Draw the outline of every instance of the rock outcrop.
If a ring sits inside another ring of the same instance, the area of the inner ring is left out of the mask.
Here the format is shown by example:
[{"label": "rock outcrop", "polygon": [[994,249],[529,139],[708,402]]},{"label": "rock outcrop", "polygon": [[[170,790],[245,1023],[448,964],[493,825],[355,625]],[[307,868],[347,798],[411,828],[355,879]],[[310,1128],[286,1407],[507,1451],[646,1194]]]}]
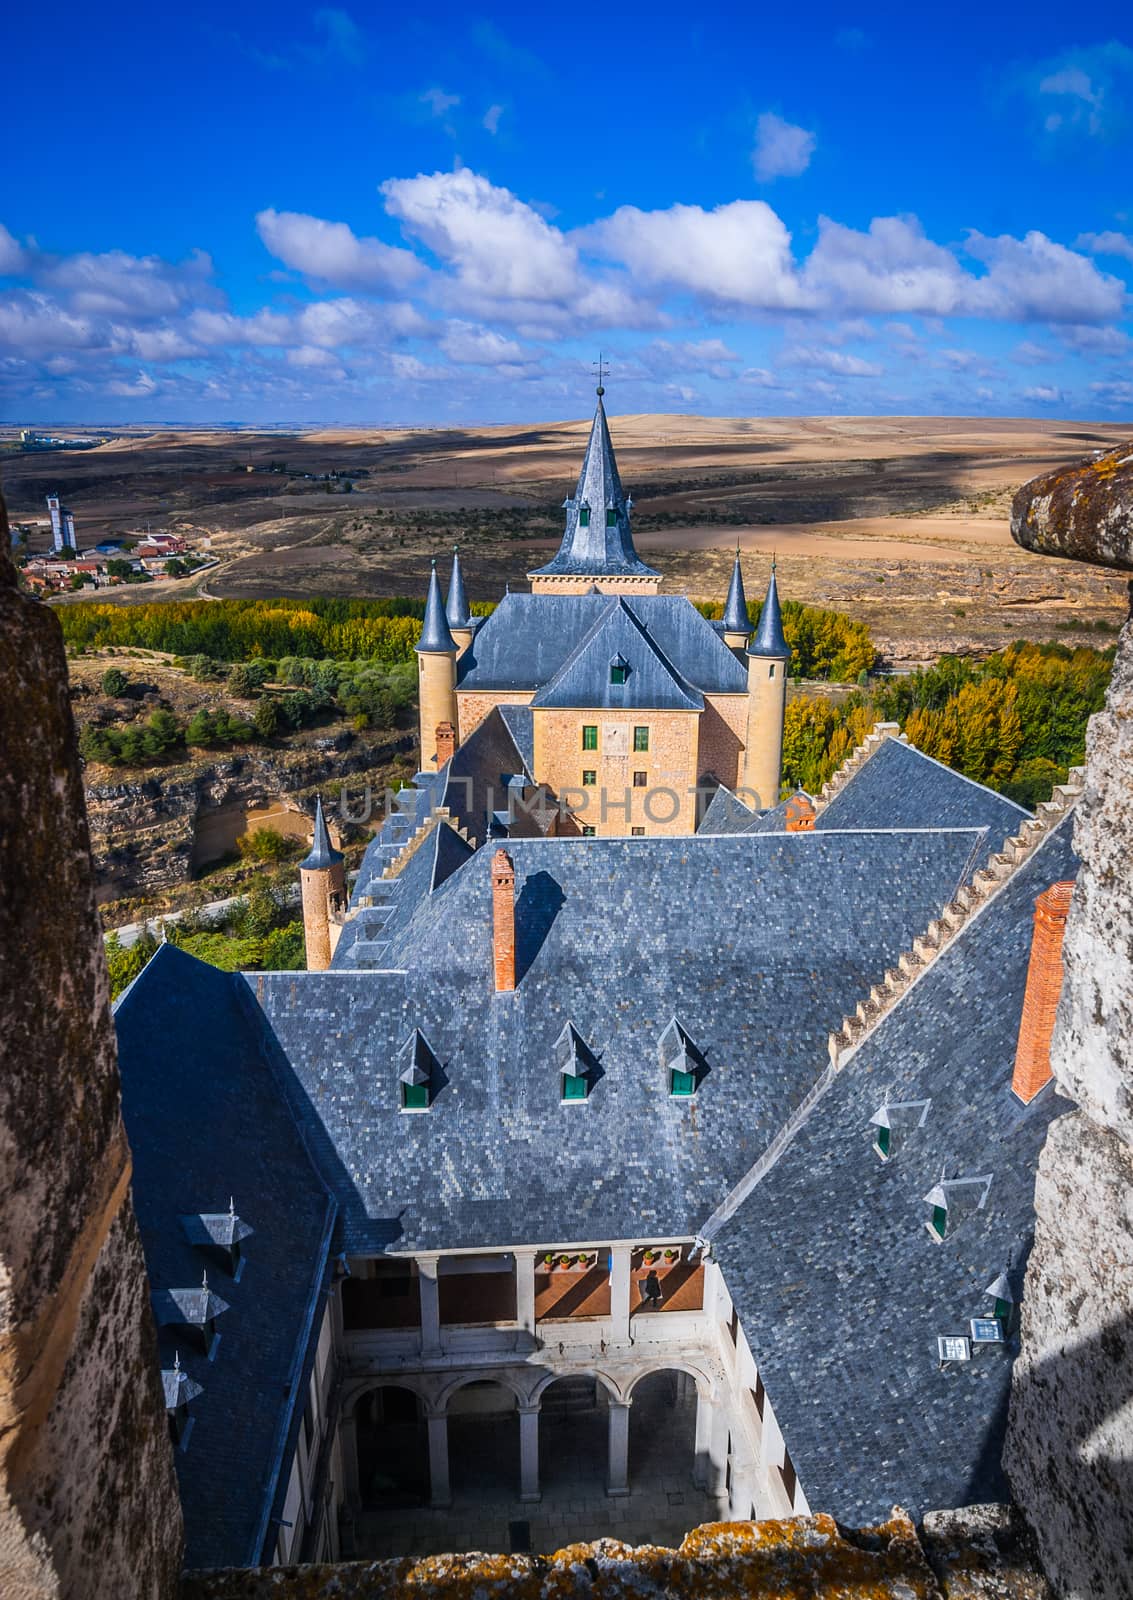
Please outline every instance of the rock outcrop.
[{"label": "rock outcrop", "polygon": [[[1050,1058],[1058,1085],[1080,1108],[1053,1123],[1040,1163],[1036,1191],[1037,1230],[1024,1293],[1022,1353],[1015,1367],[1006,1463],[1016,1498],[1034,1527],[1047,1570],[1065,1600],[1115,1600],[1133,1593],[1133,621],[1122,630],[1106,708],[1091,720],[1087,743],[1086,789],[1076,814],[1075,845],[1082,862],[1063,946],[1065,977]],[[1015,499],[1012,532],[1026,547],[1133,571],[1133,451],[1133,446],[1028,484]]]},{"label": "rock outcrop", "polygon": [[148,1299],[148,1283],[130,1193],[130,1157],[121,1120],[115,1045],[61,633],[51,610],[17,593],[3,505],[0,501],[0,849],[0,998],[3,1050],[0,1078],[0,1592],[6,1600],[80,1600],[97,1595],[163,1600],[174,1594],[181,1549],[181,1522]]}]

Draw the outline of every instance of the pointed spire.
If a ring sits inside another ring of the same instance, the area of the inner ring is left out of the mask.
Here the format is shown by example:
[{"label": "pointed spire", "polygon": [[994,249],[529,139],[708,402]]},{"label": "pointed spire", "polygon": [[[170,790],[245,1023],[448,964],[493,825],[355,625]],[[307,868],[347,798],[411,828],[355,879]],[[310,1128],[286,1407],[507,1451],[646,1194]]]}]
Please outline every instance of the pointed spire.
[{"label": "pointed spire", "polygon": [[434,559],[432,567],[422,630],[416,649],[417,653],[456,653],[457,647],[452,637],[446,617],[440,584]]},{"label": "pointed spire", "polygon": [[312,847],[310,853],[300,864],[300,870],[325,870],[335,863],[344,861],[344,855],[334,847],[330,839],[323,812],[321,796],[317,798]]},{"label": "pointed spire", "polygon": [[460,566],[458,547],[454,546],[452,571],[446,605],[446,617],[450,629],[467,629],[471,621],[471,615]]},{"label": "pointed spire", "polygon": [[549,563],[528,576],[542,575],[595,577],[610,576],[658,577],[657,572],[640,560],[634,547],[630,525],[629,502],[621,484],[603,403],[604,386],[599,385],[593,422],[574,497],[565,501],[566,525],[560,549]]},{"label": "pointed spire", "polygon": [[738,545],[723,616],[724,630],[729,633],[751,634],[751,626],[748,614],[741,569]]},{"label": "pointed spire", "polygon": [[772,657],[785,660],[789,659],[791,652],[784,635],[776,579],[776,564],[773,558],[771,575],[756,632],[748,647],[748,655]]}]

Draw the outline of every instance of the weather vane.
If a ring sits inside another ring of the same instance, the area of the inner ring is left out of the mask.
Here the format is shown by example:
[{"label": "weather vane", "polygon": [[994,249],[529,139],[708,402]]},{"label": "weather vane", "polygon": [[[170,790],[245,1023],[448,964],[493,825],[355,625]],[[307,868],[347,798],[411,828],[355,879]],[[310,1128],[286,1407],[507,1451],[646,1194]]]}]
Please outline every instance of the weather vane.
[{"label": "weather vane", "polygon": [[604,357],[601,351],[597,363],[593,363],[592,365],[597,374],[598,379],[598,383],[596,392],[599,397],[603,396],[605,391],[603,384],[604,376],[608,375],[608,365],[604,361]]}]

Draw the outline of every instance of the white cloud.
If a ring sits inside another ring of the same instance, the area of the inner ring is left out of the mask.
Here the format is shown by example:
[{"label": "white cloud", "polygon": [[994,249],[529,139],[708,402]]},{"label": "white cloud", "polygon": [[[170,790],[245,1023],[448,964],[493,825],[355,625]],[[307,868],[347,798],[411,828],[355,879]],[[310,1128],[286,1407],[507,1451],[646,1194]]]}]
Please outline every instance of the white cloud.
[{"label": "white cloud", "polygon": [[422,274],[422,265],[409,250],[387,245],[375,238],[357,237],[346,223],[334,222],[301,213],[279,212],[269,208],[257,214],[256,223],[260,237],[270,253],[304,275],[342,287],[365,287],[376,290],[405,288]]},{"label": "white cloud", "polygon": [[492,104],[486,111],[482,120],[482,126],[494,137],[498,132],[500,119],[505,109],[502,104]]},{"label": "white cloud", "polygon": [[1055,353],[1048,348],[1033,341],[1021,341],[1011,352],[1011,360],[1018,365],[1029,366],[1045,365],[1056,359]]},{"label": "white cloud", "polygon": [[327,349],[309,345],[305,345],[290,349],[286,352],[286,359],[290,365],[301,368],[310,369],[343,371],[338,358]]},{"label": "white cloud", "polygon": [[1050,405],[1061,402],[1064,398],[1063,391],[1052,385],[1038,385],[1025,388],[1023,392],[1023,398],[1033,403]]},{"label": "white cloud", "polygon": [[105,386],[107,394],[118,397],[148,397],[157,392],[159,385],[152,376],[139,369],[133,382],[118,378],[108,380]]},{"label": "white cloud", "polygon": [[108,336],[92,319],[70,313],[48,296],[34,292],[17,291],[0,300],[0,347],[31,357],[43,357],[56,352],[107,347]]},{"label": "white cloud", "polygon": [[17,240],[4,225],[0,223],[0,276],[18,276],[24,269],[26,262],[25,252]]},{"label": "white cloud", "polygon": [[95,315],[121,315],[137,317],[153,317],[172,314],[187,304],[212,303],[219,297],[212,281],[212,261],[204,251],[195,251],[185,262],[171,263],[157,256],[136,257],[117,250],[97,254],[85,252],[59,258],[38,256],[29,267],[37,281],[65,294],[73,311]]},{"label": "white cloud", "polygon": [[434,117],[441,118],[445,116],[448,111],[460,105],[461,101],[460,95],[448,94],[439,87],[434,86],[419,95],[419,102],[428,107]]},{"label": "white cloud", "polygon": [[780,177],[801,175],[808,167],[816,145],[816,134],[791,123],[772,112],[765,112],[758,117],[755,144],[752,154],[752,163],[756,177],[761,182],[767,182]]},{"label": "white cloud", "polygon": [[1008,320],[1066,322],[1101,322],[1121,316],[1125,308],[1126,290],[1118,278],[1100,272],[1093,262],[1035,230],[1018,239],[1005,235],[991,238],[974,231],[968,237],[966,250],[987,265],[987,275],[968,284],[961,308],[973,313]]},{"label": "white cloud", "polygon": [[678,204],[666,210],[646,212],[625,205],[608,218],[580,230],[576,237],[587,247],[626,266],[637,281],[648,286],[684,290],[716,302],[730,302],[758,309],[798,309],[807,302],[792,261],[789,232],[771,207],[759,201],[732,201],[708,211],[698,206]]},{"label": "white cloud", "polygon": [[963,292],[964,271],[950,251],[928,239],[916,217],[874,218],[867,233],[852,229],[823,216],[819,219],[819,239],[804,267],[803,277],[815,301],[864,312],[946,314],[954,311]]},{"label": "white cloud", "polygon": [[826,371],[840,376],[875,377],[884,375],[882,367],[847,352],[839,350],[801,346],[795,346],[784,351],[780,360],[786,365],[802,366]]},{"label": "white cloud", "polygon": [[1104,231],[1100,233],[1082,233],[1075,241],[1075,248],[1087,250],[1092,253],[1119,256],[1133,263],[1133,236],[1115,231]]},{"label": "white cloud", "polygon": [[449,323],[439,346],[451,360],[463,364],[482,366],[493,366],[507,362],[520,362],[523,358],[522,346],[493,330],[463,321],[455,320]]},{"label": "white cloud", "polygon": [[1128,120],[1126,106],[1128,87],[1133,74],[1133,49],[1113,39],[1105,44],[1072,49],[1025,72],[1016,85],[1032,98],[1042,131],[1050,139],[1061,141],[1069,138],[1109,138],[1120,134]]}]

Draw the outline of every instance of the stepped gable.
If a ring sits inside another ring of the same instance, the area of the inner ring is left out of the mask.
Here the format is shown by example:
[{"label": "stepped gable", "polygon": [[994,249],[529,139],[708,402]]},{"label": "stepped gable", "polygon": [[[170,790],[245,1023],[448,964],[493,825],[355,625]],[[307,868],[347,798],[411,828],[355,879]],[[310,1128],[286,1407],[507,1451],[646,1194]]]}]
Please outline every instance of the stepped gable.
[{"label": "stepped gable", "polygon": [[636,577],[656,580],[660,575],[638,558],[633,542],[629,514],[630,504],[621,485],[602,399],[601,389],[574,497],[563,502],[567,515],[563,538],[557,554],[545,565],[527,575],[531,577]]},{"label": "stepped gable", "polygon": [[999,793],[969,779],[916,749],[907,740],[886,736],[829,799],[816,818],[815,828],[950,826],[975,826],[988,828],[990,848],[996,849],[1032,814]]},{"label": "stepped gable", "polygon": [[[182,1327],[164,1327],[157,1332],[162,1367],[172,1368],[177,1353],[182,1370],[204,1390],[193,1403],[191,1448],[174,1452],[186,1530],[186,1563],[191,1566],[254,1565],[271,1557],[287,1484],[277,1477],[292,1455],[322,1309],[335,1204],[312,1162],[270,1060],[271,1036],[240,975],[226,974],[164,943],[115,1008],[124,1116],[134,1160],[134,1196],[151,1290],[198,1284],[207,1268],[210,1288],[229,1305],[218,1325],[220,1352],[211,1363]],[[236,1282],[223,1263],[190,1242],[179,1218],[227,1211],[230,1200],[253,1232],[243,1247],[244,1269]],[[287,1393],[299,1398],[289,1440],[279,1432]],[[248,1470],[250,1461],[271,1469],[268,1477]],[[160,1063],[154,1061],[154,1039],[161,1039]]]},{"label": "stepped gable", "polygon": [[[538,708],[640,709],[700,712],[704,706],[703,695],[689,682],[655,642],[624,599],[613,599],[551,680],[535,696],[531,704]],[[611,684],[611,663],[616,659],[628,668],[624,684]]]},{"label": "stepped gable", "polygon": [[[458,692],[535,691],[550,681],[613,602],[611,596],[594,594],[574,596],[508,593],[477,631],[470,646],[456,664]],[[631,615],[646,629],[653,642],[689,683],[706,694],[747,694],[747,670],[718,634],[684,596],[635,596],[622,598]]]},{"label": "stepped gable", "polygon": [[[343,1208],[347,1250],[381,1249],[391,1217],[399,1217],[398,1249],[484,1248],[506,1239],[553,1237],[567,1208],[581,1237],[622,1237],[630,1216],[647,1232],[692,1233],[749,1168],[825,1068],[829,1027],[952,895],[973,846],[969,829],[917,833],[769,834],[731,839],[514,840],[518,991],[498,997],[493,988],[490,875],[479,856],[459,868],[390,932],[386,972],[248,975],[291,1069],[296,1116],[324,1122],[335,1152],[324,1171]],[[554,1043],[569,1017],[600,1061],[588,1099],[574,1111],[587,1120],[584,1137],[563,1142]],[[420,1027],[441,1060],[444,1080],[427,1117],[401,1117],[391,1058],[412,1026]],[[658,1054],[659,1040],[677,1013],[708,1061],[692,1103],[673,1101]],[[758,896],[760,915],[738,940],[733,907]]]},{"label": "stepped gable", "polygon": [[[880,1022],[841,1072],[831,1072],[805,1119],[735,1213],[721,1224],[713,1245],[808,1497],[843,1522],[868,1519],[899,1503],[912,1511],[1010,1497],[999,1461],[1015,1340],[1007,1350],[980,1350],[971,1363],[938,1370],[936,1336],[967,1332],[969,1319],[994,1309],[984,1290],[1006,1267],[1017,1302],[1033,1219],[1034,1172],[1048,1123],[1068,1107],[1049,1087],[1025,1108],[1009,1092],[1029,956],[1034,899],[1050,883],[1073,876],[1077,866],[1067,816]],[[939,1245],[929,1236],[925,1198],[944,1170],[945,1177],[992,1175],[985,1208],[968,1213]],[[897,1125],[887,1162],[874,1154],[872,1117],[886,1103],[931,1101],[922,1127]]]}]

